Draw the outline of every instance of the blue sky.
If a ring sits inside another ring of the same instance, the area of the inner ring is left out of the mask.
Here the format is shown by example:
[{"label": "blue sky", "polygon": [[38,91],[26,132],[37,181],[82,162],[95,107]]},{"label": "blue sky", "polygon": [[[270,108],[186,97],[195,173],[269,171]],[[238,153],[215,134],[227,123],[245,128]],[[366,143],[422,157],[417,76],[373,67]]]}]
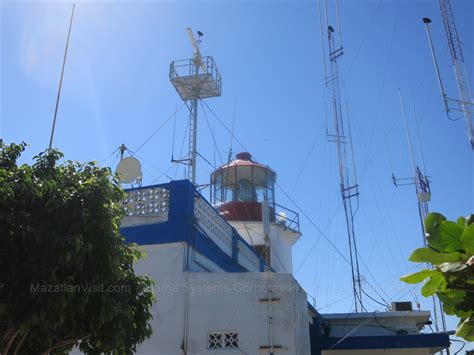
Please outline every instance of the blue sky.
[{"label": "blue sky", "polygon": [[[227,126],[231,127],[235,109],[235,135],[257,160],[277,170],[279,184],[343,253],[348,253],[338,182],[336,147],[326,139],[326,120],[331,131],[332,116],[328,109],[329,92],[324,88],[317,7],[315,1],[237,1],[145,2],[77,2],[54,143],[69,159],[89,161],[115,166],[118,160],[112,152],[123,142],[133,151],[182,104],[168,77],[169,62],[193,55],[184,29],[189,26],[204,33],[201,53],[214,57],[223,78],[222,97],[206,100],[208,104]],[[464,121],[450,122],[444,113],[421,17],[430,17],[432,34],[447,92],[454,97],[458,96],[437,0],[404,1],[384,0],[362,1],[341,1],[341,29],[346,54],[340,60],[344,102],[348,103],[353,129],[354,146],[361,194],[361,207],[356,217],[356,233],[364,265],[361,272],[386,299],[414,300],[414,293],[426,309],[430,302],[397,280],[400,276],[416,269],[407,259],[411,251],[422,244],[414,187],[394,188],[390,179],[392,173],[404,177],[412,175],[398,97],[398,87],[403,91],[416,157],[421,166],[421,145],[427,171],[432,181],[432,201],[429,208],[453,218],[473,212],[473,157],[466,135]],[[4,2],[1,6],[1,97],[0,136],[7,142],[27,141],[30,145],[24,161],[47,148],[71,6],[64,2]],[[304,217],[300,216],[303,236],[294,249],[294,275],[323,312],[351,312],[351,284],[348,265]],[[172,119],[137,154],[143,164],[144,184],[169,181],[161,172],[177,178],[185,176],[182,166],[169,170],[173,136]],[[456,0],[453,6],[467,64],[473,63],[473,3],[467,0]],[[209,129],[201,109],[198,130],[198,151],[214,165],[221,165]],[[219,153],[225,161],[230,145],[230,135],[208,111],[209,126],[214,129]],[[184,107],[176,116],[175,159],[178,155],[189,116]],[[200,158],[198,168],[198,182],[207,183],[213,167]],[[277,202],[296,209],[278,189]],[[420,141],[416,133],[414,105],[418,121]],[[380,307],[368,300],[365,306],[374,310]],[[243,150],[234,140],[233,153]],[[455,327],[455,320],[449,319],[450,329]],[[469,66],[471,83],[474,68]]]}]

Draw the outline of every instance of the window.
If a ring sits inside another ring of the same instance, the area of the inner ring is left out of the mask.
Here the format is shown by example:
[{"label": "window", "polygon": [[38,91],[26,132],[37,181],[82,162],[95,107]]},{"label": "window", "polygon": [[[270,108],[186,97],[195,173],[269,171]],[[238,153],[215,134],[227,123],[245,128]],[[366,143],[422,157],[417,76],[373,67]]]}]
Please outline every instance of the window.
[{"label": "window", "polygon": [[208,349],[230,349],[239,347],[239,340],[238,333],[234,331],[228,332],[210,332],[208,335]]}]

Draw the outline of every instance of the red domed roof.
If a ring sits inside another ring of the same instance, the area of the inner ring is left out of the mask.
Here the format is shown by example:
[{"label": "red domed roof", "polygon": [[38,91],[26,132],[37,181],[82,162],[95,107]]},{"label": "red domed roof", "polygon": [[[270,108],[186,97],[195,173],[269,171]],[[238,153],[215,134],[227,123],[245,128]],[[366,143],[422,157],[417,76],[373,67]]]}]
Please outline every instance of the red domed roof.
[{"label": "red domed roof", "polygon": [[236,159],[245,160],[251,161],[253,159],[251,159],[252,157],[250,153],[248,152],[241,152],[237,154],[236,155]]},{"label": "red domed roof", "polygon": [[236,154],[235,159],[231,161],[227,164],[220,166],[217,170],[228,168],[234,166],[256,166],[262,168],[267,169],[271,171],[276,175],[275,171],[268,166],[266,165],[261,164],[257,162],[252,159],[252,155],[248,152],[241,152]]}]

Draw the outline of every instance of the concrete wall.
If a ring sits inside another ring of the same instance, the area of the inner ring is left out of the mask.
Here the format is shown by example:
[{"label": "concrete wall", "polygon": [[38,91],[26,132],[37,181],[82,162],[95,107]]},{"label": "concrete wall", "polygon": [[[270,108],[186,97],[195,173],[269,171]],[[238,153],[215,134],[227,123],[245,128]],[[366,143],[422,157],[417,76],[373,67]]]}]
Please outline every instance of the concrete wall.
[{"label": "concrete wall", "polygon": [[139,262],[136,266],[136,272],[149,274],[156,282],[157,302],[153,308],[153,317],[152,325],[154,332],[152,337],[138,348],[138,354],[182,354],[181,345],[187,340],[189,354],[213,354],[216,350],[208,349],[208,332],[236,331],[239,335],[239,349],[223,349],[227,355],[247,353],[252,354],[264,354],[269,352],[260,350],[260,346],[269,345],[269,323],[268,319],[269,303],[261,300],[269,297],[267,283],[273,285],[271,297],[280,299],[272,303],[273,323],[273,344],[282,346],[278,354],[310,355],[307,302],[305,293],[290,274],[270,274],[270,280],[266,273],[212,273],[200,272],[182,273],[187,248],[185,244],[176,243],[172,244],[147,246],[148,258]]},{"label": "concrete wall", "polygon": [[270,227],[270,239],[272,247],[271,253],[272,267],[278,272],[293,273],[292,260],[292,245],[286,236],[283,227],[273,222]]},{"label": "concrete wall", "polygon": [[[292,246],[297,238],[299,237],[299,234],[290,232],[290,230],[284,230],[284,227],[276,223],[270,223],[270,242],[272,247],[271,256],[272,268],[277,272],[288,273],[292,273]],[[263,233],[263,222],[250,222],[228,221],[248,243],[252,245],[264,245],[265,243]],[[294,234],[294,236],[289,237],[290,234]]]}]

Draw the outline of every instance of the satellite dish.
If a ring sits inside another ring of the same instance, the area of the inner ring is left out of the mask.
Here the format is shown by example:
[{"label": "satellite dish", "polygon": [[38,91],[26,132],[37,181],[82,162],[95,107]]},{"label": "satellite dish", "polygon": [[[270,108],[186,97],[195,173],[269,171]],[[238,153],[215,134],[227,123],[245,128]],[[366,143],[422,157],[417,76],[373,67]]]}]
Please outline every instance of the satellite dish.
[{"label": "satellite dish", "polygon": [[122,183],[131,183],[142,178],[141,165],[138,159],[131,157],[128,157],[121,159],[116,169],[116,173],[119,177],[119,181]]}]

